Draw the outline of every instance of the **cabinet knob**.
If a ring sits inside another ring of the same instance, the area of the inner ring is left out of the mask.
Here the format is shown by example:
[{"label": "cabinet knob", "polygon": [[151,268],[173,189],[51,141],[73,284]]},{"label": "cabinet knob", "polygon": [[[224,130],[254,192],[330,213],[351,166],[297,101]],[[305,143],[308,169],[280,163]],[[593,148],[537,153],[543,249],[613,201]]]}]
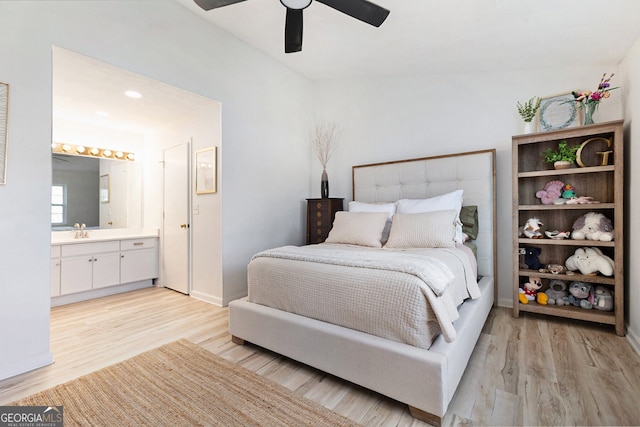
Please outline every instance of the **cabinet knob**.
[{"label": "cabinet knob", "polygon": [[316,215],[318,217],[322,217],[322,212],[317,212]]}]

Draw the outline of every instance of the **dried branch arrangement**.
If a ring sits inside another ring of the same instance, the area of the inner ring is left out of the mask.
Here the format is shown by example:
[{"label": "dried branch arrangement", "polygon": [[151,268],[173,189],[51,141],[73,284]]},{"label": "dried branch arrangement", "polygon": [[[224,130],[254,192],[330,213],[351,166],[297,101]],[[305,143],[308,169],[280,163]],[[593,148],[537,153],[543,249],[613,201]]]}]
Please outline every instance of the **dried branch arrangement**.
[{"label": "dried branch arrangement", "polygon": [[326,169],[327,164],[338,145],[338,141],[341,131],[338,125],[334,122],[317,121],[311,136],[312,147],[323,168]]}]

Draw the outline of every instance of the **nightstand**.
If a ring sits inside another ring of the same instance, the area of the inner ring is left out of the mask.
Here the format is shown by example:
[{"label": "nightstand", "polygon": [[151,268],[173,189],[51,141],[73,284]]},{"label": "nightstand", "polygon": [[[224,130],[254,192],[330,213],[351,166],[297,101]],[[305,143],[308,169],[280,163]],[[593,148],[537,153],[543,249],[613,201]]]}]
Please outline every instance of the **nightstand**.
[{"label": "nightstand", "polygon": [[307,199],[307,230],[306,243],[309,244],[321,243],[325,241],[331,229],[336,212],[343,210],[343,198],[320,198],[318,199]]}]

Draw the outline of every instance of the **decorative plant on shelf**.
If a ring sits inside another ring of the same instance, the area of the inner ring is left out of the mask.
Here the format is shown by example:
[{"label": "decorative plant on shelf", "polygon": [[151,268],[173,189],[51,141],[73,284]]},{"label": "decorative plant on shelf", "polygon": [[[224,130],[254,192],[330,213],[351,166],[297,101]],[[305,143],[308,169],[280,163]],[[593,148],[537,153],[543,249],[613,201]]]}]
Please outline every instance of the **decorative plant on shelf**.
[{"label": "decorative plant on shelf", "polygon": [[[548,149],[542,152],[545,162],[554,164],[557,169],[562,168],[568,168],[576,159],[576,154],[580,146],[581,145],[577,145],[573,147],[569,147],[567,141],[565,140],[558,143],[558,149],[554,151],[555,150]],[[565,162],[564,165],[556,165],[557,162]]]},{"label": "decorative plant on shelf", "polygon": [[538,109],[539,109],[541,100],[537,97],[533,97],[523,104],[518,101],[517,106],[518,111],[524,122],[531,122],[535,116]]}]

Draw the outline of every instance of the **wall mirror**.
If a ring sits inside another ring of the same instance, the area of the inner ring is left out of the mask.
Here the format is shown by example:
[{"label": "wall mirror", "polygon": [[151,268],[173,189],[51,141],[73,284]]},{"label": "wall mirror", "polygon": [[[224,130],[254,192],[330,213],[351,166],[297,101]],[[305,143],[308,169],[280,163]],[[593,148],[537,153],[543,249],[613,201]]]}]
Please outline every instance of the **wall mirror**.
[{"label": "wall mirror", "polygon": [[72,230],[75,223],[84,223],[89,228],[128,228],[141,226],[141,204],[142,194],[140,165],[132,162],[68,155],[52,152],[52,187],[60,187],[61,200],[64,204],[61,215],[52,215],[52,231]]}]

